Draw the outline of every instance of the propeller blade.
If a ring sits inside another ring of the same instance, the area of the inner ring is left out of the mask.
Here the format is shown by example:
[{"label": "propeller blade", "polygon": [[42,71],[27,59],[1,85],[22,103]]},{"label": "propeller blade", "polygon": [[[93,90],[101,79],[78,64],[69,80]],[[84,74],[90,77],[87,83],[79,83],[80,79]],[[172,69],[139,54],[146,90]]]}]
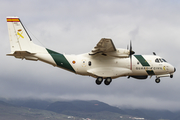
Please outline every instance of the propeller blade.
[{"label": "propeller blade", "polygon": [[133,51],[132,50],[132,44],[130,40],[130,55],[129,53],[130,61],[130,68],[132,71],[132,55],[136,53]]},{"label": "propeller blade", "polygon": [[132,55],[130,55],[130,70],[132,70]]},{"label": "propeller blade", "polygon": [[136,54],[135,53],[132,49],[132,44],[130,40],[130,55]]}]

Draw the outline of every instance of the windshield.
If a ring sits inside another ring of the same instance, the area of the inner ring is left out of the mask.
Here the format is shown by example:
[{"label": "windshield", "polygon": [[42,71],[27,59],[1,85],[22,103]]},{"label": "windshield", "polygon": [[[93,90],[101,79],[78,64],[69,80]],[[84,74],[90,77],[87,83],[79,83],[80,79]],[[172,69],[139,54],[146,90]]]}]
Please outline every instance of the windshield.
[{"label": "windshield", "polygon": [[166,62],[168,62],[166,60],[162,58],[163,61]]},{"label": "windshield", "polygon": [[167,62],[165,59],[161,58],[156,58],[155,61],[156,63]]}]

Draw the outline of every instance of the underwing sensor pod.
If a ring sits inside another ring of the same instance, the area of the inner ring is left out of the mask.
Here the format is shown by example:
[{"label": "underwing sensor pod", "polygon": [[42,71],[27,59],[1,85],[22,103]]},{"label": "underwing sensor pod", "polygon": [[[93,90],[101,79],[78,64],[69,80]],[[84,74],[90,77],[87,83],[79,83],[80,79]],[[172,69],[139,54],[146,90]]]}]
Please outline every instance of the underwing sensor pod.
[{"label": "underwing sensor pod", "polygon": [[132,45],[130,41],[130,48],[124,49],[116,48],[111,39],[106,38],[102,38],[92,50],[88,53],[76,55],[67,55],[56,52],[47,48],[42,47],[38,45],[34,44],[31,38],[23,25],[21,21],[18,17],[7,17],[7,22],[9,35],[11,52],[6,55],[10,56],[14,56],[16,58],[37,61],[41,61],[58,67],[80,75],[91,76],[97,79],[95,81],[98,86],[104,81],[104,85],[109,85],[113,79],[126,76],[129,78],[144,79],[148,78],[148,76],[153,77],[151,76],[156,76],[155,83],[159,83],[161,77],[168,77],[172,78],[174,73],[177,70],[163,58],[159,56],[155,55],[133,55],[136,53],[132,49]]}]

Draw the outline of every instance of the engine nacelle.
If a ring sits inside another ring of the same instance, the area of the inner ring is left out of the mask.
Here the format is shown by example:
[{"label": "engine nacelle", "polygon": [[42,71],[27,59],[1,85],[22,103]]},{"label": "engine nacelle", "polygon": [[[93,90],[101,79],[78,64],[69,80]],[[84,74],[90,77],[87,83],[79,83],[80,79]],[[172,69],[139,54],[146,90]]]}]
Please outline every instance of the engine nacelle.
[{"label": "engine nacelle", "polygon": [[130,54],[130,51],[126,49],[122,49],[118,48],[116,51],[105,53],[106,55],[114,57],[124,58],[128,58]]}]

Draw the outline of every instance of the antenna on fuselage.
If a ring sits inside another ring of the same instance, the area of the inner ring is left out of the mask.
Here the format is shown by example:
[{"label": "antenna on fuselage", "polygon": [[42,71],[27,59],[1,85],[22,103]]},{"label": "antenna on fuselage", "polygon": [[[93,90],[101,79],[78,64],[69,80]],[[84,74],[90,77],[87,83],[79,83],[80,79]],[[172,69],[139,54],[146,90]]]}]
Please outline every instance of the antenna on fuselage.
[{"label": "antenna on fuselage", "polygon": [[153,55],[156,55],[155,51],[154,53],[153,51]]}]

